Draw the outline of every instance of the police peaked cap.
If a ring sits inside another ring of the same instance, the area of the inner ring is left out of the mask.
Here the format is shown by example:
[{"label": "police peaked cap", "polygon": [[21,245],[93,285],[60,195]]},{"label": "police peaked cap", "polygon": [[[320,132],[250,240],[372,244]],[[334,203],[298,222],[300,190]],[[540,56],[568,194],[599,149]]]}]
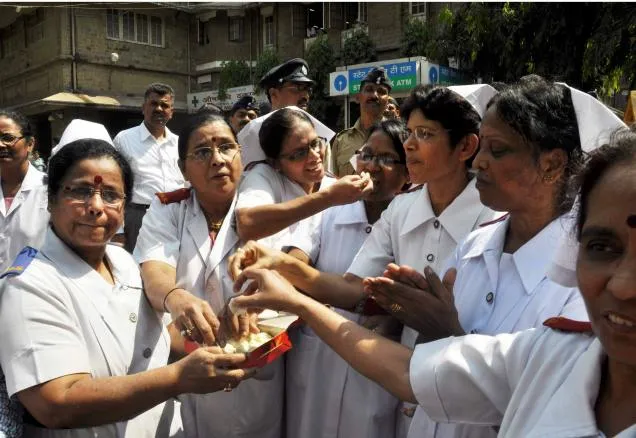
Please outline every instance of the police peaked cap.
[{"label": "police peaked cap", "polygon": [[280,86],[285,82],[306,83],[313,85],[314,81],[307,76],[308,72],[308,65],[305,60],[298,58],[293,58],[269,70],[261,79],[259,83],[260,88],[266,91],[270,88]]},{"label": "police peaked cap", "polygon": [[255,104],[255,100],[253,96],[247,95],[240,98],[232,107],[230,111],[230,116],[234,115],[234,113],[240,109],[252,110],[257,111],[258,109]]},{"label": "police peaked cap", "polygon": [[363,86],[365,82],[372,83],[378,85],[382,85],[388,88],[389,91],[391,91],[392,87],[385,70],[383,67],[376,67],[371,70],[361,81],[361,86]]}]

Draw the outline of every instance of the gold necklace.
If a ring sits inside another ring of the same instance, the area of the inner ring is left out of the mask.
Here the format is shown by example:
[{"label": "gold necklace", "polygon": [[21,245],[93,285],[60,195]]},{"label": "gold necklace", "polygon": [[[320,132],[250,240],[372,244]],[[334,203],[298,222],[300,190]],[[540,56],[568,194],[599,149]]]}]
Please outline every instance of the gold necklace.
[{"label": "gold necklace", "polygon": [[211,219],[207,212],[203,211],[208,226],[208,230],[212,232],[218,233],[218,232],[221,228],[223,223],[223,219],[220,220],[215,222],[211,220]]}]

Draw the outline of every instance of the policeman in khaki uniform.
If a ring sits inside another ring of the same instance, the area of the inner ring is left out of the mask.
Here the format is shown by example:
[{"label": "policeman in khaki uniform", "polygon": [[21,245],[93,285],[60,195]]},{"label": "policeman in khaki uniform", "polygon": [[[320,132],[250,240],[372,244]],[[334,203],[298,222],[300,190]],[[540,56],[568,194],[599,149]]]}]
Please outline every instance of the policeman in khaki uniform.
[{"label": "policeman in khaki uniform", "polygon": [[384,68],[379,67],[371,70],[361,82],[358,98],[360,106],[360,117],[356,122],[353,127],[342,131],[336,136],[332,144],[331,150],[332,161],[331,165],[334,173],[339,177],[356,173],[349,161],[356,151],[362,147],[368,136],[369,128],[378,121],[382,120],[383,114],[387,106],[391,89],[391,85]]}]

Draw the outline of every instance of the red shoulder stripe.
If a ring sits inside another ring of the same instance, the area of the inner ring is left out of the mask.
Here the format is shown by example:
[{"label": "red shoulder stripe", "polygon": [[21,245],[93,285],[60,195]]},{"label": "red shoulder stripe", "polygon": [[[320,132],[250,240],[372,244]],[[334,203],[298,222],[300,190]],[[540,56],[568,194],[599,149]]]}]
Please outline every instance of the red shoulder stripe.
[{"label": "red shoulder stripe", "polygon": [[159,199],[161,203],[165,205],[181,201],[189,198],[191,193],[191,188],[183,188],[174,191],[168,192],[157,192],[156,195]]},{"label": "red shoulder stripe", "polygon": [[592,326],[590,322],[579,321],[573,320],[563,317],[553,317],[544,321],[543,325],[550,328],[567,332],[580,333],[592,333]]},{"label": "red shoulder stripe", "polygon": [[509,215],[509,213],[507,213],[503,215],[502,216],[491,221],[486,222],[479,225],[479,227],[484,227],[497,223],[504,221]]}]

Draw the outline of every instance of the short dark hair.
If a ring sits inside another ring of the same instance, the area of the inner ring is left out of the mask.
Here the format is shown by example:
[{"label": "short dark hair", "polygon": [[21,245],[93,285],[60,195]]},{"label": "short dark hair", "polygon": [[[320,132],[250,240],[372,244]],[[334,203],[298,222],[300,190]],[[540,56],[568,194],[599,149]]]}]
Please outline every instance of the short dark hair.
[{"label": "short dark hair", "polygon": [[271,114],[263,123],[259,132],[259,142],[266,156],[271,159],[276,159],[279,157],[283,143],[295,126],[297,122],[302,121],[306,122],[313,126],[311,119],[305,113],[295,109],[289,108],[283,108]]},{"label": "short dark hair", "polygon": [[[401,112],[403,120],[408,120],[412,112],[419,109],[427,119],[438,122],[449,132],[451,148],[455,148],[464,137],[471,134],[478,135],[481,119],[478,112],[474,108],[466,99],[457,93],[445,87],[432,85],[421,85],[415,87],[402,105]],[[472,157],[466,163],[467,167],[472,166]]]},{"label": "short dark hair", "polygon": [[133,173],[129,163],[125,157],[111,145],[105,141],[97,139],[80,139],[67,144],[58,152],[51,157],[48,164],[48,192],[49,202],[53,201],[59,192],[61,188],[62,181],[72,167],[81,161],[88,159],[110,158],[116,162],[120,169],[124,183],[124,190],[126,197],[126,205],[131,201],[134,181]]},{"label": "short dark hair", "polygon": [[173,88],[169,85],[161,83],[151,83],[147,88],[144,94],[144,101],[148,98],[151,93],[155,93],[161,96],[168,95],[174,98],[174,92]]},{"label": "short dark hair", "polygon": [[403,144],[409,136],[405,125],[401,120],[391,119],[376,122],[370,129],[367,139],[368,140],[374,132],[380,131],[390,138],[391,141],[395,150],[399,156],[402,162],[406,162],[406,156]]},{"label": "short dark hair", "polygon": [[179,134],[178,143],[178,155],[181,162],[185,162],[188,149],[188,143],[191,136],[194,131],[203,126],[208,124],[220,122],[226,125],[232,133],[232,134],[236,142],[236,136],[233,129],[232,129],[223,116],[212,112],[202,112],[190,116],[181,130]]},{"label": "short dark hair", "polygon": [[571,96],[570,89],[564,85],[550,82],[536,75],[530,75],[525,77],[519,82],[505,89],[493,97],[486,108],[494,107],[498,117],[523,138],[528,144],[537,160],[540,153],[556,149],[560,149],[566,152],[568,159],[562,184],[556,200],[558,213],[563,214],[572,208],[573,198],[571,192],[567,189],[569,177],[574,174],[582,162],[583,153],[581,148],[577,118]]},{"label": "short dark hair", "polygon": [[611,169],[619,165],[632,164],[636,161],[636,128],[634,125],[631,130],[624,128],[615,131],[608,143],[589,153],[585,163],[574,180],[576,191],[579,196],[579,201],[576,213],[576,225],[577,239],[580,239],[581,231],[587,217],[589,198],[590,193],[604,175],[608,173]]},{"label": "short dark hair", "polygon": [[0,116],[5,118],[10,119],[19,127],[23,136],[28,140],[34,137],[34,132],[31,124],[28,118],[19,112],[0,109]]}]

